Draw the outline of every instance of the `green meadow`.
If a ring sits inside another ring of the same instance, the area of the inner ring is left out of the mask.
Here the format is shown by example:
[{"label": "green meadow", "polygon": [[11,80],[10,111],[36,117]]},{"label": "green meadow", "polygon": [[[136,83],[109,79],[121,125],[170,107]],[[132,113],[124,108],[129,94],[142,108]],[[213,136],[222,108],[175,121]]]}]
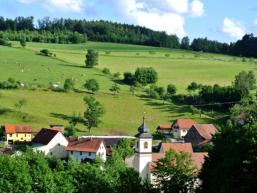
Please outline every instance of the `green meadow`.
[{"label": "green meadow", "polygon": [[[0,124],[11,123],[22,123],[31,124],[37,129],[42,127],[46,127],[50,124],[59,124],[68,125],[68,118],[74,113],[78,113],[82,115],[86,108],[83,102],[83,97],[89,94],[85,92],[79,93],[72,92],[66,93],[49,91],[45,89],[51,83],[56,83],[62,86],[65,78],[73,78],[76,82],[76,88],[81,89],[86,79],[94,78],[98,80],[100,84],[100,92],[96,94],[96,98],[105,106],[105,113],[102,124],[97,128],[93,129],[93,133],[98,134],[135,134],[137,128],[141,122],[143,114],[146,113],[148,126],[153,130],[160,124],[166,124],[180,117],[191,117],[200,122],[207,123],[213,123],[217,119],[221,118],[225,115],[217,114],[204,114],[200,119],[200,115],[192,115],[188,106],[179,106],[161,101],[155,100],[151,100],[132,95],[129,91],[129,87],[125,85],[120,85],[121,89],[121,93],[117,96],[113,96],[108,90],[114,83],[111,76],[105,75],[100,71],[104,68],[109,68],[112,73],[119,72],[121,73],[129,71],[133,72],[137,67],[154,67],[158,73],[159,77],[158,85],[165,86],[171,83],[176,85],[179,93],[185,93],[187,85],[194,81],[204,84],[211,84],[230,85],[236,74],[243,70],[253,70],[256,74],[256,69],[255,61],[247,59],[244,63],[241,58],[214,54],[199,53],[188,51],[121,44],[89,42],[85,44],[59,44],[27,43],[26,48],[21,48],[18,42],[13,42],[13,47],[6,47],[0,46],[0,82],[12,77],[27,85],[41,87],[35,90],[22,89],[16,90],[0,90]],[[99,51],[99,66],[95,69],[88,69],[84,68],[85,53],[90,47]],[[45,57],[38,54],[40,50],[46,48],[56,54],[56,58]],[[19,112],[14,108],[14,104],[21,99],[25,99],[26,103]],[[83,125],[79,125],[79,130],[80,134],[87,133]]]}]

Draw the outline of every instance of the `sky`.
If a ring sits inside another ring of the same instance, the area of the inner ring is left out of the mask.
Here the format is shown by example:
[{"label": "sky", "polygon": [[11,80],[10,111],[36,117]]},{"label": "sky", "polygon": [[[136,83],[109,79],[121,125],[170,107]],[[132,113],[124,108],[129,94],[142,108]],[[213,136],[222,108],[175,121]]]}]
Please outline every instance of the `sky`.
[{"label": "sky", "polygon": [[207,37],[208,39],[217,40],[223,42],[233,42],[242,38],[243,34],[250,33],[257,34],[257,0],[0,0],[0,15],[9,18],[14,18],[18,16],[34,16],[36,20],[48,16],[52,18],[59,18],[61,17],[68,18],[94,20],[105,20],[123,23],[133,24],[147,27],[154,30],[167,32],[169,34],[175,34],[179,37],[189,36],[191,40],[198,37]]}]

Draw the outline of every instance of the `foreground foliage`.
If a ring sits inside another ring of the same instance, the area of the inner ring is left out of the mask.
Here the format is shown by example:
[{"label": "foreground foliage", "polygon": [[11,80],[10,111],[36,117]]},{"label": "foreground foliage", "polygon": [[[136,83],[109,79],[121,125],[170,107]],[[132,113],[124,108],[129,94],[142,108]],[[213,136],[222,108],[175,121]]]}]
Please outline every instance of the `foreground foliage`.
[{"label": "foreground foliage", "polygon": [[201,178],[203,182],[201,191],[205,193],[215,193],[219,192],[226,193],[250,193],[257,188],[256,182],[257,180],[257,169],[256,165],[257,149],[257,129],[256,131],[257,123],[255,122],[248,125],[231,128],[226,128],[219,134],[215,137],[214,142],[214,147],[210,150],[209,155],[204,164],[203,170],[201,174]]}]

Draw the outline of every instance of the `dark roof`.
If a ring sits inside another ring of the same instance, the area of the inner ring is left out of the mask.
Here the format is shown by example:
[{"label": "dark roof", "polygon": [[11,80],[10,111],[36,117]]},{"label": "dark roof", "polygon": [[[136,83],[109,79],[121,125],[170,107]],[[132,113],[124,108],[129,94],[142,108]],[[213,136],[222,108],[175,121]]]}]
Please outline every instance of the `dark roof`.
[{"label": "dark roof", "polygon": [[138,129],[138,133],[139,132],[136,136],[138,138],[152,138],[152,136],[149,129],[145,123],[145,118],[143,118],[143,122]]},{"label": "dark roof", "polygon": [[212,124],[194,124],[193,126],[198,132],[201,136],[202,137],[207,140],[211,140],[213,137],[213,135],[215,135],[217,131],[216,127]]},{"label": "dark roof", "polygon": [[36,135],[32,141],[32,143],[37,144],[47,145],[55,136],[59,131],[50,129],[41,129],[41,131]]}]

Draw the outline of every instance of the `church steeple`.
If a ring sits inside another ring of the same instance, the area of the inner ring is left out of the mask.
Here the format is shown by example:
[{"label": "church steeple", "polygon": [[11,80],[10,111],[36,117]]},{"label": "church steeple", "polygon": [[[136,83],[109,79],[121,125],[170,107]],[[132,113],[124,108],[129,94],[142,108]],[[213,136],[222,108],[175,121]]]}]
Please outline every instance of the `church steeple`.
[{"label": "church steeple", "polygon": [[138,171],[141,177],[145,180],[149,179],[148,170],[149,172],[148,167],[149,163],[152,162],[152,136],[150,132],[150,130],[147,126],[145,122],[145,116],[143,117],[143,121],[142,123],[138,129],[138,134],[136,135],[135,152],[134,165],[133,163],[134,168]]},{"label": "church steeple", "polygon": [[135,136],[138,138],[152,138],[152,136],[149,129],[146,124],[145,121],[145,116],[143,116],[143,122],[138,129],[138,134]]}]

